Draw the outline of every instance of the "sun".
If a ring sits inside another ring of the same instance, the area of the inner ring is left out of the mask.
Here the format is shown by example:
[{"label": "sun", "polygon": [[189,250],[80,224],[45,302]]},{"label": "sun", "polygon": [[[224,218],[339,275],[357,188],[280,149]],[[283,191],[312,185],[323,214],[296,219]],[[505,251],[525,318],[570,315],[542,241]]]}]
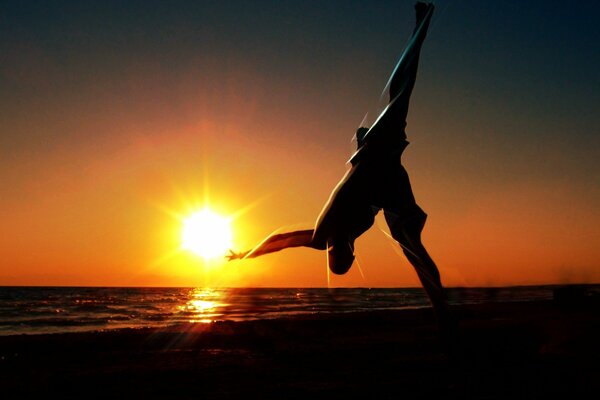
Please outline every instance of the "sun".
[{"label": "sun", "polygon": [[182,248],[190,251],[208,260],[219,257],[223,257],[232,246],[232,240],[231,219],[222,216],[214,212],[207,208],[202,210],[195,212],[183,220],[182,241]]}]

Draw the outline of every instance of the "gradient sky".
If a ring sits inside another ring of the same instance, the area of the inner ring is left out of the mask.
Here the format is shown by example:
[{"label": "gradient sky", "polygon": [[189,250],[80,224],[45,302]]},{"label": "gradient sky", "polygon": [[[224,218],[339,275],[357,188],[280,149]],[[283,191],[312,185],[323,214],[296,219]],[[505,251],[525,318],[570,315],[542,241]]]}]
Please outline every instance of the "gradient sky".
[{"label": "gradient sky", "polygon": [[[414,25],[413,1],[114,1],[92,2],[0,1],[0,285],[327,286],[325,253],[309,249],[294,249],[243,262],[210,264],[179,249],[181,222],[172,213],[184,215],[209,200],[212,208],[228,216],[244,209],[234,223],[236,249],[248,248],[276,229],[310,228],[343,172],[354,145],[350,139],[368,110],[371,123],[383,105],[379,95]],[[501,285],[600,281],[600,3],[596,1],[478,1],[439,1],[423,49],[407,127],[410,144],[403,157],[418,202],[429,215],[423,238],[447,285]],[[388,230],[380,217],[373,228],[357,241],[359,267],[331,280],[331,286],[418,286],[414,270],[380,229]]]}]

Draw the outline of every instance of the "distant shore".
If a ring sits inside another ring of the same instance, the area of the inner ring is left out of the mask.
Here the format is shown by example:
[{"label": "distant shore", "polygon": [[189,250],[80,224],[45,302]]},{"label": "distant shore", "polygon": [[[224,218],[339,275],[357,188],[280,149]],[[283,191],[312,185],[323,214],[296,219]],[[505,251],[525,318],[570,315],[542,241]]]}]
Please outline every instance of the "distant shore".
[{"label": "distant shore", "polygon": [[336,398],[427,398],[434,395],[449,398],[484,398],[488,399],[556,397],[577,398],[600,392],[600,304],[597,298],[582,298],[567,293],[554,301],[495,303],[453,307],[460,323],[458,337],[448,349],[439,338],[431,309],[362,312],[339,314],[319,314],[285,319],[203,324],[185,324],[159,329],[130,329],[95,332],[42,335],[19,335],[0,337],[0,388],[11,397],[53,394],[70,397],[104,396],[114,398],[149,396],[211,398],[305,398],[309,396]]}]

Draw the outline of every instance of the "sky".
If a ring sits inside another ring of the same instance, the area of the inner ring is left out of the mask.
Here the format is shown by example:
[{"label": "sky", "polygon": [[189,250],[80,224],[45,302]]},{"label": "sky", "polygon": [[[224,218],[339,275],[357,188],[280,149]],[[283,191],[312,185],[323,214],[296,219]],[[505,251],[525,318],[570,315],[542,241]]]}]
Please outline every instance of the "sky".
[{"label": "sky", "polygon": [[[231,216],[235,249],[249,249],[273,231],[311,228],[333,188],[347,169],[355,144],[351,140],[367,111],[371,123],[385,104],[380,94],[414,27],[413,1],[227,1],[0,1],[0,285],[193,286],[323,287],[328,286],[398,287],[419,286],[414,270],[389,238],[383,217],[356,242],[357,262],[345,276],[327,276],[325,253],[301,247],[245,261],[207,261],[181,248],[182,218],[207,204],[219,214]],[[600,4],[596,1],[438,1],[424,46],[406,128],[410,144],[402,156],[418,202],[429,216],[422,238],[448,286],[484,286],[600,282],[600,24]]]}]

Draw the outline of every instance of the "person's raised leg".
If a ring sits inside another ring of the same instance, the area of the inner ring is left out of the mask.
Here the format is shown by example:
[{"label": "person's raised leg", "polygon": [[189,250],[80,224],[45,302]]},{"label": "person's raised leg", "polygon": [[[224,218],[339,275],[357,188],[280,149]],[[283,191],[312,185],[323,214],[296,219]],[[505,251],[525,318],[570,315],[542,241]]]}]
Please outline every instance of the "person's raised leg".
[{"label": "person's raised leg", "polygon": [[430,4],[419,2],[415,5],[416,15],[416,25],[410,40],[402,55],[400,60],[393,73],[389,83],[389,97],[391,112],[397,125],[404,126],[408,111],[410,97],[415,84],[421,48],[426,36],[434,6]]}]

